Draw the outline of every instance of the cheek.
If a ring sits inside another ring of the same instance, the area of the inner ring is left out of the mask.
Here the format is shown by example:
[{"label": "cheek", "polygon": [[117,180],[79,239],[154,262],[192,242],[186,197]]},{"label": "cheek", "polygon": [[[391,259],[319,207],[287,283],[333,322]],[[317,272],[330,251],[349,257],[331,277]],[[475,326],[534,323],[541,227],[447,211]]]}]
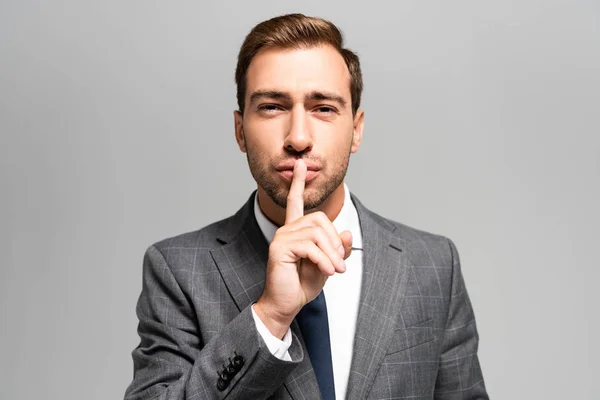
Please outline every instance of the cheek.
[{"label": "cheek", "polygon": [[344,124],[344,126],[339,126],[334,129],[327,132],[323,135],[321,135],[321,143],[324,149],[326,148],[327,153],[338,158],[347,156],[351,149],[353,136],[353,125]]},{"label": "cheek", "polygon": [[282,152],[282,145],[277,143],[275,139],[273,139],[268,135],[264,134],[264,132],[257,132],[252,134],[247,135],[246,146],[248,154],[253,160],[262,164],[270,163],[273,159],[277,158]]},{"label": "cheek", "polygon": [[282,143],[283,122],[276,118],[266,120],[251,120],[246,123],[244,128],[245,132],[246,141],[249,146],[253,146],[267,151],[281,147]]}]

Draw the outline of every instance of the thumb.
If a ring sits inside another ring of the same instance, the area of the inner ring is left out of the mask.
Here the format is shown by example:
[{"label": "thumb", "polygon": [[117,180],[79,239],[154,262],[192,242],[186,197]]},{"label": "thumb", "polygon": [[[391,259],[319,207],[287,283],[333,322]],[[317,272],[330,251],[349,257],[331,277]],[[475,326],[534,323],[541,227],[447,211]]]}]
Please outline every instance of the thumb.
[{"label": "thumb", "polygon": [[343,246],[345,251],[344,259],[346,259],[350,256],[351,252],[352,242],[352,235],[350,231],[347,230],[340,233],[339,236],[342,241]]}]

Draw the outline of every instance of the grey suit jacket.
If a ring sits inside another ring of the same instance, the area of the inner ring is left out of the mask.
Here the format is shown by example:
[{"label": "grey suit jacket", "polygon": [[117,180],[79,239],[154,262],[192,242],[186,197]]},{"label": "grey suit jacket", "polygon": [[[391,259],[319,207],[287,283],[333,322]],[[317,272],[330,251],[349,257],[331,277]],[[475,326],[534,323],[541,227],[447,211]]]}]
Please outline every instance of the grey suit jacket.
[{"label": "grey suit jacket", "polygon": [[[280,360],[271,354],[256,329],[250,307],[262,293],[269,247],[256,222],[253,210],[254,192],[244,206],[233,216],[196,231],[162,241],[150,247],[144,256],[143,287],[137,306],[139,345],[133,352],[134,377],[125,394],[125,399],[316,399],[320,397],[317,382],[297,324],[292,324],[291,362]],[[347,390],[347,399],[488,399],[477,355],[478,335],[473,312],[461,273],[458,255],[453,242],[443,237],[429,234],[383,218],[365,208],[355,196],[351,195],[358,212],[363,238],[363,278],[352,360]],[[219,374],[236,355],[243,356],[244,364],[231,375],[225,388],[218,389]]]}]

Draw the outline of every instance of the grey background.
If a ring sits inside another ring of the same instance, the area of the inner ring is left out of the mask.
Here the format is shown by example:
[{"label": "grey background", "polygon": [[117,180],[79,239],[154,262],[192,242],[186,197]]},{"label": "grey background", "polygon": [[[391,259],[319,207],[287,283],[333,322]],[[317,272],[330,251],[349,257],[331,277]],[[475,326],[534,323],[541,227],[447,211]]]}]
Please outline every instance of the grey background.
[{"label": "grey background", "polygon": [[232,111],[236,106],[233,75],[238,48],[249,29],[263,19],[292,10],[330,18],[344,30],[348,45],[361,56],[365,83],[366,130],[362,149],[352,158],[347,184],[368,207],[394,220],[451,237],[458,246],[481,337],[480,357],[490,395],[497,399],[597,399],[599,345],[598,246],[600,190],[600,4],[592,1],[352,2],[287,2],[27,1],[0,1],[0,399],[120,399],[132,376],[131,350],[137,345],[135,305],[141,286],[141,260],[147,245],[165,237],[194,229],[236,212],[254,187],[245,159],[235,146]]}]

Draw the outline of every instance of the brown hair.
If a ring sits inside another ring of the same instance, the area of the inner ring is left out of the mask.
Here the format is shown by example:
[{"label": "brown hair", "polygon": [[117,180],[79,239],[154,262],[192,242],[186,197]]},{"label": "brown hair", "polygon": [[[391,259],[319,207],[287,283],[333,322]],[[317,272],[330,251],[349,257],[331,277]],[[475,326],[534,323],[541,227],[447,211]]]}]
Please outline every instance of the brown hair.
[{"label": "brown hair", "polygon": [[359,108],[363,85],[359,59],[355,53],[348,49],[343,48],[343,36],[340,30],[332,23],[324,19],[313,17],[308,17],[302,14],[287,14],[264,21],[255,26],[246,37],[240,49],[235,76],[237,88],[237,99],[239,110],[242,114],[245,106],[246,84],[246,77],[249,66],[253,58],[261,49],[274,47],[287,48],[302,48],[313,47],[326,44],[335,48],[342,56],[350,72],[350,87],[352,110],[354,115]]}]

